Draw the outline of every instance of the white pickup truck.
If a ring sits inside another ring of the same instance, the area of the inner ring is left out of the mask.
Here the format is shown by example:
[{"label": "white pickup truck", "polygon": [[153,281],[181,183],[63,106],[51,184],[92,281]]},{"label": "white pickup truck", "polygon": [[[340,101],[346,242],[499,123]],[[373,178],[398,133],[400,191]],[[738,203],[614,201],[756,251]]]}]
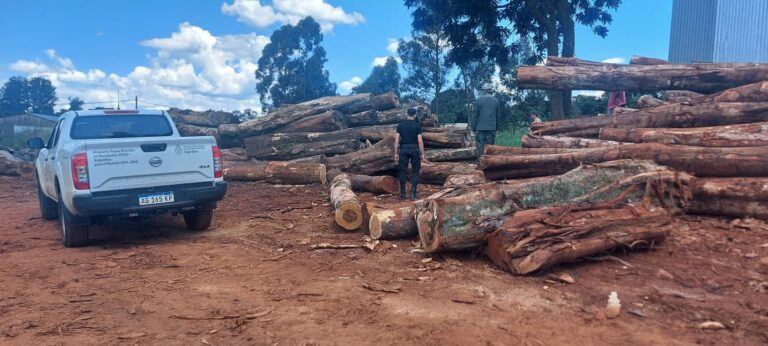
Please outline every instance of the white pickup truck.
[{"label": "white pickup truck", "polygon": [[35,164],[41,215],[46,220],[60,219],[62,243],[69,248],[88,244],[89,225],[112,218],[140,218],[164,213],[181,214],[190,230],[204,230],[210,226],[216,203],[224,197],[227,186],[223,180],[221,154],[214,137],[181,137],[168,114],[162,111],[104,110],[69,112],[61,115],[46,143],[40,137],[28,140],[28,147],[40,150]]}]

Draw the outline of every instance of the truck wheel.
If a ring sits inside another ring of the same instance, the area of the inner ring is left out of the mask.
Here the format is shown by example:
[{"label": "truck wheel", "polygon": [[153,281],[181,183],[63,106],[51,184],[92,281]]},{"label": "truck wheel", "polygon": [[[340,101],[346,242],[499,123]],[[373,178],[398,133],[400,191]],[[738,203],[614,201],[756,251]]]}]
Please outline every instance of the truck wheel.
[{"label": "truck wheel", "polygon": [[204,209],[202,210],[196,210],[185,212],[183,215],[185,223],[188,229],[195,231],[199,231],[204,230],[209,228],[212,222],[213,216],[213,209]]},{"label": "truck wheel", "polygon": [[66,247],[79,247],[87,245],[89,238],[89,219],[74,215],[68,210],[63,201],[59,191],[58,205],[60,225],[61,229],[62,244]]},{"label": "truck wheel", "polygon": [[57,202],[46,196],[42,191],[42,189],[38,180],[37,188],[38,192],[39,205],[41,216],[44,220],[55,220],[58,216],[58,207]]}]

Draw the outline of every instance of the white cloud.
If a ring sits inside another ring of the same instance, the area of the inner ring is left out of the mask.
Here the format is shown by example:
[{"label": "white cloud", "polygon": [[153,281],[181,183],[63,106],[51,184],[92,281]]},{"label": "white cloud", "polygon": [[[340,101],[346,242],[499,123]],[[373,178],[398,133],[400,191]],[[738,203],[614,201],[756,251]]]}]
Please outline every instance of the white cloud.
[{"label": "white cloud", "polygon": [[[148,64],[136,66],[126,75],[105,72],[99,69],[78,70],[70,59],[59,56],[53,48],[45,51],[50,63],[20,60],[8,66],[11,70],[25,73],[30,76],[40,76],[50,79],[56,88],[60,101],[76,95],[87,102],[114,101],[117,97],[116,92],[119,87],[123,100],[138,95],[139,99],[163,105],[185,108],[234,110],[247,108],[258,109],[260,105],[256,96],[254,72],[263,49],[269,42],[270,38],[252,33],[248,34],[215,36],[205,29],[183,22],[177,31],[166,37],[148,39],[139,43],[143,46],[157,49],[156,54],[149,56]],[[158,108],[143,103],[147,108]]]},{"label": "white cloud", "polygon": [[307,16],[312,16],[320,25],[323,32],[332,31],[333,27],[338,24],[354,25],[365,22],[364,16],[357,12],[347,13],[341,6],[335,7],[322,0],[273,0],[271,5],[263,5],[260,0],[235,0],[232,4],[226,2],[222,4],[221,9],[222,13],[236,17],[240,21],[259,28],[264,28],[276,23],[287,24],[295,24]]},{"label": "white cloud", "polygon": [[355,76],[350,79],[350,80],[339,83],[339,87],[342,91],[346,92],[350,92],[353,88],[359,85],[363,82],[363,79],[357,76]]},{"label": "white cloud", "polygon": [[386,49],[392,54],[397,54],[397,53],[399,46],[399,42],[398,40],[393,38],[389,38],[388,41],[387,47]]},{"label": "white cloud", "polygon": [[[372,63],[371,62],[371,67],[382,66],[384,66],[390,56],[384,56],[380,57],[375,57]],[[402,63],[402,59],[399,57],[394,57],[395,60],[400,64]]]},{"label": "white cloud", "polygon": [[606,59],[602,60],[603,63],[618,64],[622,64],[626,63],[626,60],[624,58],[620,57],[613,57]]}]

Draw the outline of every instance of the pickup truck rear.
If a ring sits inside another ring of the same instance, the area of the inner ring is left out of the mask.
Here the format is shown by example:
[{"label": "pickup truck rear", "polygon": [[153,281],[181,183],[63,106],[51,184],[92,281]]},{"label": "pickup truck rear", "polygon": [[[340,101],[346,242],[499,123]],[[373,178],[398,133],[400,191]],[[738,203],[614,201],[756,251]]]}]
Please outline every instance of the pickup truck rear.
[{"label": "pickup truck rear", "polygon": [[115,218],[136,218],[168,213],[183,215],[187,227],[192,230],[204,230],[210,226],[217,202],[225,196],[227,186],[222,177],[221,153],[213,137],[181,137],[170,118],[165,112],[99,110],[101,111],[67,112],[60,117],[47,142],[39,138],[28,140],[28,147],[41,150],[35,163],[41,216],[48,220],[59,219],[63,244],[68,247],[87,245],[89,227],[92,223]]}]

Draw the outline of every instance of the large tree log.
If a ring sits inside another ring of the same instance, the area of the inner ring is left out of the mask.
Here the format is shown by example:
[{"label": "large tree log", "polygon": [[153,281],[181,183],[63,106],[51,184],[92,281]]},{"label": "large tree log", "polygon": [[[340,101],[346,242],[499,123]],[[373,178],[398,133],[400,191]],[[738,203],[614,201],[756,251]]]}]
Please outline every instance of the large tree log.
[{"label": "large tree log", "polygon": [[726,125],[768,121],[768,102],[707,102],[693,105],[675,103],[652,108],[639,110],[614,116],[578,118],[542,123],[531,123],[531,131],[535,134],[542,135],[562,133],[566,132],[610,127],[619,128],[657,128],[662,127],[681,128]]},{"label": "large tree log", "polygon": [[266,115],[239,124],[238,128],[242,137],[250,137],[274,131],[274,130],[306,117],[334,110],[347,114],[351,114],[361,112],[372,108],[371,94],[365,93],[347,96],[329,96],[293,105],[278,108]]},{"label": "large tree log", "polygon": [[[387,92],[387,93],[376,95],[372,97],[372,106],[374,110],[379,111],[384,111],[392,109],[398,108],[399,104],[399,97],[393,92]],[[352,114],[351,112],[346,114]]]},{"label": "large tree log", "polygon": [[517,211],[559,205],[578,203],[604,203],[611,205],[642,200],[676,210],[691,196],[688,187],[692,177],[646,161],[623,160],[593,165],[585,165],[561,175],[513,181],[503,184],[494,183],[460,189],[429,202],[429,208],[418,214],[417,221],[419,233],[423,248],[429,252],[472,248],[482,244],[487,233],[496,229],[502,219]]},{"label": "large tree log", "polygon": [[524,89],[563,90],[571,89],[580,90],[626,90],[630,91],[657,90],[688,90],[709,93],[750,83],[768,80],[768,64],[734,63],[721,64],[713,63],[697,63],[684,65],[673,64],[655,65],[584,64],[556,66],[520,66],[517,71],[517,86]]},{"label": "large tree log", "polygon": [[270,162],[266,164],[256,164],[225,168],[224,175],[225,179],[229,181],[262,181],[273,184],[305,185],[308,184],[324,184],[327,182],[326,177],[326,165],[320,164],[283,162]]},{"label": "large tree log", "polygon": [[630,64],[633,65],[664,65],[671,64],[669,61],[661,59],[641,56],[633,55],[630,60]]},{"label": "large tree log", "polygon": [[238,130],[238,124],[221,124],[218,128],[219,136],[220,138],[218,143],[222,148],[226,148],[243,147],[243,140],[240,136]]},{"label": "large tree log", "polygon": [[394,161],[394,138],[389,137],[381,141],[370,147],[350,153],[327,158],[327,164],[329,169],[351,173],[370,175],[374,175],[378,173],[394,170],[397,165]]},{"label": "large tree log", "polygon": [[252,137],[245,139],[245,147],[250,157],[259,159],[276,160],[289,160],[304,157],[319,155],[333,155],[350,153],[360,149],[363,145],[357,132],[352,129],[346,129],[338,131],[323,133],[279,133]]},{"label": "large tree log", "polygon": [[678,129],[672,128],[644,128],[626,129],[604,128],[600,130],[600,139],[620,142],[672,144],[711,147],[752,147],[768,145],[768,122],[711,127],[689,128]]},{"label": "large tree log", "polygon": [[302,118],[283,127],[279,128],[276,132],[284,133],[307,132],[330,132],[345,129],[350,126],[349,125],[348,119],[340,112],[333,110],[322,113]]},{"label": "large tree log", "polygon": [[521,143],[524,148],[569,148],[573,149],[584,148],[607,147],[619,145],[622,143],[613,141],[594,139],[570,137],[540,136],[530,135],[522,136]]},{"label": "large tree log", "polygon": [[[453,127],[445,128],[423,128],[422,137],[426,148],[458,148],[467,147],[469,143],[466,137],[467,134],[466,129],[462,129]],[[362,140],[366,140],[375,143],[387,138],[394,137],[397,125],[376,125],[374,126],[368,126],[351,128],[346,130],[357,132]]]},{"label": "large tree log", "polygon": [[448,177],[452,175],[463,174],[475,174],[481,172],[477,170],[477,166],[475,164],[471,164],[454,162],[426,162],[421,165],[420,181],[424,183],[443,185]]},{"label": "large tree log", "polygon": [[635,108],[640,109],[652,108],[655,107],[660,106],[667,103],[665,101],[652,97],[654,96],[648,95],[642,95],[637,100]]},{"label": "large tree log", "polygon": [[690,103],[697,99],[699,99],[705,96],[704,94],[698,93],[692,91],[682,90],[668,90],[663,92],[663,100],[672,103]]},{"label": "large tree log", "polygon": [[453,187],[472,186],[487,183],[483,171],[477,171],[469,174],[460,174],[450,175],[445,179],[444,187]]},{"label": "large tree log", "polygon": [[412,237],[417,235],[418,231],[416,223],[416,217],[417,213],[426,209],[430,200],[442,197],[454,190],[452,189],[445,189],[424,199],[387,206],[378,205],[371,203],[366,203],[365,209],[368,215],[368,228],[371,238],[376,239],[395,239]]},{"label": "large tree log", "polygon": [[200,112],[188,110],[181,110],[177,108],[171,108],[168,112],[174,121],[175,123],[215,128],[222,124],[229,124],[238,122],[237,118],[232,113],[226,112],[208,110],[210,111]]},{"label": "large tree log", "polygon": [[10,160],[4,157],[0,156],[0,176],[31,176],[35,171],[35,167],[33,163],[29,162],[22,161]]},{"label": "large tree log", "polygon": [[399,190],[399,182],[394,176],[371,176],[365,175],[353,174],[349,175],[352,190],[358,192],[368,192],[378,194],[396,194]]},{"label": "large tree log", "polygon": [[579,152],[579,149],[559,148],[529,148],[509,147],[494,145],[486,145],[484,148],[484,155],[531,155],[554,154],[564,153],[571,152]]},{"label": "large tree log", "polygon": [[761,82],[759,83],[755,83],[736,88],[726,90],[713,97],[715,102],[764,102],[768,97],[768,82]]},{"label": "large tree log", "polygon": [[577,152],[557,154],[517,156],[505,155],[481,157],[480,167],[485,171],[486,178],[491,180],[512,179],[561,174],[575,168],[584,163],[595,163],[626,159],[652,160],[660,164],[693,174],[700,177],[747,177],[768,176],[768,150],[764,147],[721,148],[666,145],[654,143],[645,143],[641,144],[628,144],[615,147],[582,149]]},{"label": "large tree log", "polygon": [[471,161],[476,160],[476,155],[477,155],[475,147],[466,147],[468,148],[446,149],[440,149],[426,150],[425,155],[427,160],[431,162],[444,162],[467,161]]},{"label": "large tree log", "polygon": [[212,128],[193,125],[183,124],[177,124],[177,128],[180,135],[184,137],[195,136],[212,136],[218,141],[216,142],[220,141],[220,136],[218,131],[216,128]]},{"label": "large tree log", "polygon": [[693,192],[693,199],[689,207],[688,212],[696,214],[723,215],[727,216],[742,217],[748,216],[768,220],[768,178],[706,178],[696,180],[692,186]]},{"label": "large tree log", "polygon": [[663,227],[671,222],[670,212],[662,208],[638,203],[616,208],[585,208],[578,206],[554,207],[521,211],[504,221],[500,228],[488,236],[487,256],[498,266],[515,274],[523,275],[621,247],[632,249],[651,246],[665,238],[668,230]]},{"label": "large tree log", "polygon": [[230,148],[228,149],[222,149],[221,154],[222,160],[226,162],[240,162],[249,160],[247,153],[244,148]]},{"label": "large tree log", "polygon": [[356,196],[352,190],[351,180],[347,174],[341,174],[336,176],[331,184],[330,193],[331,203],[334,209],[334,218],[337,224],[347,230],[352,231],[361,227],[363,222],[362,207]]}]

